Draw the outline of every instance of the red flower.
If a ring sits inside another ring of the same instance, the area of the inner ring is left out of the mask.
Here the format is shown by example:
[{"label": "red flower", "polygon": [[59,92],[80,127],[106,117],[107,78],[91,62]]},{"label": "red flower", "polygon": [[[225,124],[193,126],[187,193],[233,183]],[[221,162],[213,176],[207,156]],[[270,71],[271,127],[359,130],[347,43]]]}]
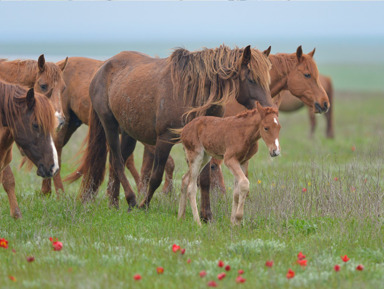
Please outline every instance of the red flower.
[{"label": "red flower", "polygon": [[191,259],[188,259],[187,262],[188,264],[191,263]]},{"label": "red flower", "polygon": [[212,280],[213,281],[210,281],[207,283],[208,287],[217,287],[217,283],[216,282]]},{"label": "red flower", "polygon": [[347,255],[343,256],[341,256],[342,261],[344,262],[348,262],[350,259],[350,257],[349,259]]},{"label": "red flower", "polygon": [[16,282],[17,281],[15,277],[10,275],[9,274],[9,279],[14,282]]},{"label": "red flower", "polygon": [[337,272],[339,272],[341,267],[339,267],[341,266],[337,264],[334,266],[334,270]]},{"label": "red flower", "polygon": [[353,145],[351,148],[352,151],[354,152],[356,149],[357,148]]},{"label": "red flower", "polygon": [[200,272],[199,275],[201,278],[205,277],[207,275],[206,270],[205,272],[204,270]]},{"label": "red flower", "polygon": [[295,272],[293,270],[289,269],[286,275],[286,278],[289,279],[293,278],[295,276]]},{"label": "red flower", "polygon": [[175,253],[180,250],[180,246],[179,246],[175,244],[173,244],[172,249],[173,252]]},{"label": "red flower", "polygon": [[220,268],[224,267],[224,262],[221,260],[219,260],[218,263],[218,267],[222,267]]},{"label": "red flower", "polygon": [[302,260],[306,258],[306,256],[301,252],[299,252],[297,258],[298,256],[298,260]]},{"label": "red flower", "polygon": [[11,252],[16,253],[16,250],[14,249],[11,250],[13,251]]},{"label": "red flower", "polygon": [[244,270],[240,269],[239,271],[238,269],[238,274],[240,275],[244,274]]},{"label": "red flower", "polygon": [[302,192],[307,192],[307,190],[308,189],[304,188],[303,187]]},{"label": "red flower", "polygon": [[238,277],[237,275],[236,282],[237,283],[243,283],[247,280],[244,278],[243,278],[240,274]]},{"label": "red flower", "polygon": [[53,247],[53,250],[56,251],[60,251],[63,247],[63,246],[62,242],[57,241],[52,243]]},{"label": "red flower", "polygon": [[230,265],[226,265],[225,268],[226,271],[230,271],[231,269]]},{"label": "red flower", "polygon": [[163,274],[164,270],[164,268],[162,267],[157,267],[157,273],[159,274]]},{"label": "red flower", "polygon": [[338,177],[335,177],[334,180],[337,181],[339,180]]},{"label": "red flower", "polygon": [[135,274],[133,277],[135,281],[138,281],[142,279],[141,275],[139,274]]},{"label": "red flower", "polygon": [[185,249],[184,247],[181,251],[181,255],[184,255],[185,253]]},{"label": "red flower", "polygon": [[364,269],[364,266],[360,264],[356,267],[356,270],[361,271],[365,270]]},{"label": "red flower", "polygon": [[30,256],[26,258],[27,262],[33,262],[35,260],[34,256]]},{"label": "red flower", "polygon": [[270,261],[266,261],[265,266],[271,268],[272,267],[274,262],[271,260]]},{"label": "red flower", "polygon": [[217,277],[219,281],[220,280],[221,280],[225,278],[226,277],[226,273],[222,272],[224,273],[219,273]]},{"label": "red flower", "polygon": [[8,242],[5,238],[1,238],[3,239],[0,239],[0,247],[2,247],[6,249],[8,248]]},{"label": "red flower", "polygon": [[307,260],[303,260],[305,259],[301,260],[297,260],[297,262],[300,266],[304,267],[307,266]]}]

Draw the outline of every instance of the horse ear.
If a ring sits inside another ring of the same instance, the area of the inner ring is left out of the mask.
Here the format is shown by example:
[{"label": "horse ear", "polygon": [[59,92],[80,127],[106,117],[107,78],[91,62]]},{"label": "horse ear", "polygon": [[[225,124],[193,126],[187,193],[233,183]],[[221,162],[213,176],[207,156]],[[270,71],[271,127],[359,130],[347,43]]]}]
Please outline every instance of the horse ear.
[{"label": "horse ear", "polygon": [[261,117],[262,120],[265,116],[265,110],[263,106],[257,101],[256,104],[257,110]]},{"label": "horse ear", "polygon": [[248,65],[250,63],[251,57],[251,49],[249,44],[244,50],[242,58],[242,64],[244,65]]},{"label": "horse ear", "polygon": [[279,109],[280,106],[282,101],[282,94],[280,93],[274,97],[273,98],[273,102],[277,109]]},{"label": "horse ear", "polygon": [[315,53],[316,48],[315,48],[310,52],[307,54],[312,57],[312,59]]},{"label": "horse ear", "polygon": [[267,56],[268,57],[271,51],[271,46],[269,46],[268,49],[267,48],[264,52],[263,50],[263,54]]},{"label": "horse ear", "polygon": [[299,63],[301,60],[303,52],[302,50],[302,46],[301,45],[297,48],[296,55]]},{"label": "horse ear", "polygon": [[58,64],[57,64],[61,70],[62,71],[64,71],[68,63],[68,59],[70,58],[66,57],[66,58],[63,63],[62,61]]},{"label": "horse ear", "polygon": [[38,67],[41,73],[42,72],[45,70],[45,59],[44,54],[43,54],[39,56],[38,61]]},{"label": "horse ear", "polygon": [[35,104],[35,102],[34,89],[32,88],[30,89],[29,89],[26,96],[27,106],[29,110],[32,110]]}]

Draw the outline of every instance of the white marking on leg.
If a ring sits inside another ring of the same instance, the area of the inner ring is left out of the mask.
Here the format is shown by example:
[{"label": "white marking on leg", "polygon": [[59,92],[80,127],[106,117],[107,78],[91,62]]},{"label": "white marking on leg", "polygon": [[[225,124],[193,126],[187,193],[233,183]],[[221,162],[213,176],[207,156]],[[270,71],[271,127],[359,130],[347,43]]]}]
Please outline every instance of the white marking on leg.
[{"label": "white marking on leg", "polygon": [[52,173],[54,174],[58,171],[59,167],[58,156],[56,148],[53,141],[52,136],[50,136],[51,143],[53,156],[54,164],[54,168],[53,166]]}]

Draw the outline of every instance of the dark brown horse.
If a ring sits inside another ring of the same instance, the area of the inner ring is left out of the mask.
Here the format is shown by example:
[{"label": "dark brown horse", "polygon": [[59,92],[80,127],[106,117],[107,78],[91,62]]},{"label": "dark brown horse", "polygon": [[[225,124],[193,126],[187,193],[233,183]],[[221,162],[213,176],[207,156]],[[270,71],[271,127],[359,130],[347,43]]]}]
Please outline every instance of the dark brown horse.
[{"label": "dark brown horse", "polygon": [[12,148],[14,141],[21,148],[23,152],[38,168],[37,174],[44,178],[51,177],[56,174],[59,168],[57,153],[53,141],[52,137],[56,123],[53,107],[45,96],[39,94],[35,94],[33,88],[28,90],[20,86],[10,84],[0,81],[0,115],[1,119],[0,128],[0,178],[4,188],[8,195],[10,206],[11,216],[17,218],[21,218],[21,212],[18,206],[15,194],[15,181],[9,165],[12,159]]},{"label": "dark brown horse", "polygon": [[[147,207],[155,191],[161,183],[164,167],[172,147],[174,135],[169,129],[183,127],[186,122],[194,117],[202,115],[223,115],[222,105],[229,101],[235,99],[250,109],[254,107],[255,99],[264,99],[263,104],[273,106],[269,91],[269,76],[270,62],[264,54],[255,50],[251,50],[249,46],[244,49],[230,49],[224,45],[219,48],[192,52],[182,49],[175,50],[170,57],[164,59],[152,58],[138,52],[123,52],[106,61],[95,75],[90,86],[90,94],[93,108],[91,114],[87,148],[79,171],[84,173],[80,197],[85,201],[93,197],[99,188],[104,176],[107,151],[106,142],[108,142],[113,183],[111,202],[117,206],[120,182],[123,186],[129,207],[136,206],[136,198],[124,174],[124,160],[132,153],[137,140],[150,145],[156,145],[154,164],[147,194],[140,207]],[[122,146],[125,150],[122,156],[119,139],[119,127],[122,131]]]}]

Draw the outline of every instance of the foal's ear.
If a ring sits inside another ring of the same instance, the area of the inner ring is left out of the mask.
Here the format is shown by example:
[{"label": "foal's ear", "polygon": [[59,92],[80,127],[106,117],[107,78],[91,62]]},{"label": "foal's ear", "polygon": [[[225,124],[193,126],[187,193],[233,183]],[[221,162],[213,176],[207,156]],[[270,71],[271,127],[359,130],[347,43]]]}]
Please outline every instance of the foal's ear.
[{"label": "foal's ear", "polygon": [[32,88],[30,89],[29,89],[26,96],[27,106],[29,110],[32,110],[35,104],[35,102],[34,89]]},{"label": "foal's ear", "polygon": [[250,63],[251,59],[251,48],[249,44],[244,50],[243,52],[242,61],[242,65],[248,65]]},{"label": "foal's ear", "polygon": [[45,70],[45,59],[44,54],[43,54],[39,56],[38,61],[38,67],[41,73],[42,72]]},{"label": "foal's ear", "polygon": [[282,96],[280,92],[279,94],[274,97],[273,98],[273,102],[277,109],[279,109],[280,106],[282,101]]},{"label": "foal's ear", "polygon": [[265,55],[268,57],[271,51],[271,46],[269,46],[268,49],[264,50],[263,53]]},{"label": "foal's ear", "polygon": [[297,48],[296,55],[299,63],[301,62],[302,58],[303,50],[302,52],[302,47],[301,45]]},{"label": "foal's ear", "polygon": [[312,59],[315,53],[316,48],[315,48],[310,52],[307,54],[312,57]]},{"label": "foal's ear", "polygon": [[257,100],[256,104],[257,110],[261,117],[262,120],[265,116],[265,110],[263,106],[261,106],[261,105]]},{"label": "foal's ear", "polygon": [[57,64],[61,70],[62,71],[64,71],[68,63],[68,59],[70,58],[66,57],[67,58],[63,61],[61,61]]}]

